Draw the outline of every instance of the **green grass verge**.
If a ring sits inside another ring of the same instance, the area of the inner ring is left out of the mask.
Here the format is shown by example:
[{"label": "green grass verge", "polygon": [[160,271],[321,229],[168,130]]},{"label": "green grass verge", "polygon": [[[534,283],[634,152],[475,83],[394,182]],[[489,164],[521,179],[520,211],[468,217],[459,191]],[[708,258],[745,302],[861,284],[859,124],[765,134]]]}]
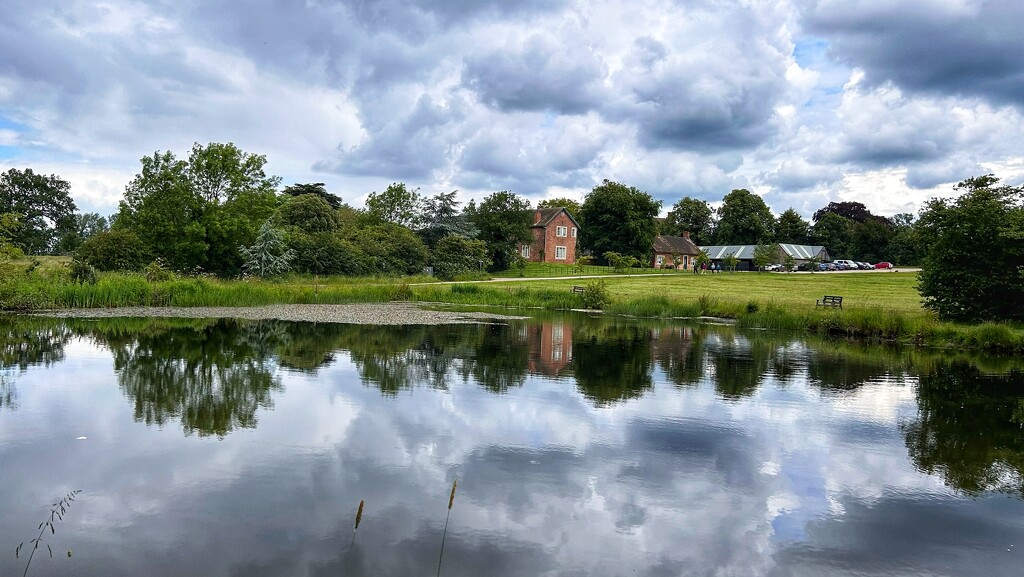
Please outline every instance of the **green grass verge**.
[{"label": "green grass verge", "polygon": [[[940,322],[921,306],[914,273],[883,273],[798,275],[745,273],[708,275],[676,274],[653,276],[624,276],[605,279],[608,295],[604,308],[607,313],[640,317],[665,318],[709,316],[735,319],[742,328],[803,331],[821,335],[837,335],[931,346],[958,347],[1004,353],[1024,353],[1024,327],[1002,323],[968,325]],[[556,310],[582,308],[582,296],[569,290],[579,279],[450,284],[429,283],[412,285],[421,278],[398,279],[329,277],[321,279],[297,276],[267,281],[190,278],[150,283],[140,274],[106,273],[93,285],[74,283],[60,266],[43,272],[8,267],[0,273],[0,310],[142,306],[253,306],[281,304],[382,302],[400,300]],[[825,310],[814,306],[817,299],[826,294],[844,295],[844,310]]]}]

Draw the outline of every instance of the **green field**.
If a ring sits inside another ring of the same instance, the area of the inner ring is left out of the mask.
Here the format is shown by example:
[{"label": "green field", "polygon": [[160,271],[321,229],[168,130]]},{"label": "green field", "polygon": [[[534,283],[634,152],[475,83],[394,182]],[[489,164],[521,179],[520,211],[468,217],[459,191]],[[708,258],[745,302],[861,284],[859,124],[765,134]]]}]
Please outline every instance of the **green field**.
[{"label": "green field", "polygon": [[[777,273],[724,273],[695,275],[691,273],[660,275],[638,275],[605,279],[612,302],[624,301],[653,296],[662,296],[674,301],[695,301],[703,295],[744,304],[752,300],[763,304],[774,303],[793,311],[814,310],[816,301],[826,294],[844,296],[843,307],[851,310],[872,308],[895,311],[907,315],[931,316],[922,306],[920,296],[916,288],[917,274],[910,272],[866,272],[797,274]],[[530,287],[568,291],[574,285],[585,284],[585,279],[570,280],[548,280],[528,281]],[[494,283],[500,286],[516,286],[525,281]]]}]

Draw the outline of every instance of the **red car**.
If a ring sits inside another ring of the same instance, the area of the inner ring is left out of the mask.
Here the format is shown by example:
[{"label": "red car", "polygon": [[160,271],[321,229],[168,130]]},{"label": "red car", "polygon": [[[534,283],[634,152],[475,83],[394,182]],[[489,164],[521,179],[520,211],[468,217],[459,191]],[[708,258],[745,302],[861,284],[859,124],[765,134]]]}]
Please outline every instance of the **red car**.
[{"label": "red car", "polygon": [[879,262],[874,265],[874,268],[879,269],[889,269],[893,268],[893,264],[889,262]]}]

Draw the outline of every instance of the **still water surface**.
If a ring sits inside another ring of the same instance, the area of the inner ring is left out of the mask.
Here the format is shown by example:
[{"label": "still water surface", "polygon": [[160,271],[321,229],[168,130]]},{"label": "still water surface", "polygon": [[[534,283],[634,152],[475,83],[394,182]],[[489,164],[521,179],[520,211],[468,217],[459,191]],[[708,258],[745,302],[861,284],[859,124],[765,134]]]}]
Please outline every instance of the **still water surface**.
[{"label": "still water surface", "polygon": [[[488,324],[398,327],[220,320],[98,320],[0,319],[0,576],[21,575],[27,559],[14,557],[15,546],[36,536],[52,503],[71,490],[83,491],[44,540],[52,548],[34,558],[29,574],[127,576],[436,575],[452,481],[458,479],[439,571],[445,576],[1024,575],[1024,376],[1016,359],[985,359],[791,339],[721,327],[651,324],[568,316]],[[360,499],[366,502],[358,532],[352,531]]]}]

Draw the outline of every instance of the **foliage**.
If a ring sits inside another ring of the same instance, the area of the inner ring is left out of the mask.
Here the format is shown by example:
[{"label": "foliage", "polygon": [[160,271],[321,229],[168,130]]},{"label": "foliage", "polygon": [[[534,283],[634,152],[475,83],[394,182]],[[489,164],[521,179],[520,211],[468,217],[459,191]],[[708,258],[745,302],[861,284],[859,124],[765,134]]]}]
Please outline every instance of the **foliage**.
[{"label": "foliage", "polygon": [[98,280],[98,274],[95,267],[75,257],[71,262],[69,270],[70,278],[74,281],[87,284],[95,284]]},{"label": "foliage", "polygon": [[97,233],[84,242],[76,252],[76,259],[93,266],[97,269],[103,271],[128,270],[135,271],[140,270],[153,258],[143,241],[131,230],[116,229],[111,231]]},{"label": "foliage", "polygon": [[286,272],[290,269],[290,263],[295,257],[295,252],[288,249],[282,232],[273,227],[272,223],[269,219],[261,226],[254,244],[248,247],[238,247],[243,259],[243,269],[246,273],[260,277],[269,276]]},{"label": "foliage", "polygon": [[301,231],[307,234],[330,233],[339,230],[341,222],[339,213],[323,198],[317,195],[307,194],[291,197],[277,209],[277,220],[284,227]]},{"label": "foliage", "polygon": [[106,218],[94,212],[77,215],[73,215],[74,223],[67,232],[64,233],[58,241],[54,252],[61,254],[70,254],[77,250],[81,243],[98,233],[107,231],[111,228]]},{"label": "foliage", "polygon": [[324,183],[309,183],[301,184],[297,183],[286,187],[282,190],[282,195],[295,197],[307,194],[312,194],[318,196],[327,202],[333,208],[338,209],[343,206],[342,199],[338,196],[327,191]]},{"label": "foliage", "polygon": [[407,228],[396,224],[385,224],[361,228],[353,233],[352,241],[364,254],[364,274],[408,275],[420,273],[426,265],[429,255],[427,247],[420,238]]},{"label": "foliage", "polygon": [[694,266],[695,270],[703,266],[710,265],[712,261],[709,254],[705,251],[701,250],[695,258],[694,261]]},{"label": "foliage", "polygon": [[776,228],[775,240],[780,243],[804,245],[808,243],[810,239],[810,224],[799,215],[794,208],[789,208],[779,216]]},{"label": "foliage", "polygon": [[640,259],[647,259],[651,251],[656,231],[654,219],[660,211],[661,203],[646,193],[635,188],[605,179],[602,184],[595,187],[587,195],[581,209],[582,222],[586,224],[580,231],[579,243],[585,248],[602,255],[608,252],[614,252]]},{"label": "foliage", "polygon": [[963,194],[955,200],[931,199],[922,212],[919,224],[929,244],[922,265],[919,287],[925,307],[938,313],[939,318],[964,321],[999,320],[1005,319],[1024,320],[1024,187],[998,186],[999,179],[986,175],[965,180],[954,187]]},{"label": "foliage", "polygon": [[322,232],[310,234],[300,231],[293,231],[287,235],[287,246],[295,253],[290,265],[297,272],[321,275],[360,275],[366,272],[366,255],[357,245],[335,233]]},{"label": "foliage", "polygon": [[151,262],[145,269],[145,277],[148,282],[163,282],[171,280],[174,278],[174,273],[166,265],[162,260],[158,258]]},{"label": "foliage", "polygon": [[608,251],[601,256],[613,267],[616,272],[623,272],[639,264],[639,260],[633,256],[627,255],[623,255],[613,251]]},{"label": "foliage", "polygon": [[30,169],[20,170],[12,168],[0,174],[0,214],[17,214],[17,226],[10,228],[4,233],[10,243],[29,254],[42,254],[50,251],[60,236],[73,229],[76,206],[70,195],[70,184],[57,176],[37,174]]},{"label": "foliage", "polygon": [[686,196],[676,203],[668,213],[664,229],[664,234],[674,236],[682,236],[683,232],[689,232],[691,240],[698,245],[706,245],[711,243],[714,226],[713,210],[707,202]]},{"label": "foliage", "polygon": [[860,202],[831,202],[825,207],[815,212],[812,219],[816,222],[821,220],[825,214],[833,214],[854,222],[863,223],[872,220],[877,220],[891,226],[892,222],[881,216],[874,215]]},{"label": "foliage", "polygon": [[895,234],[894,228],[881,219],[871,219],[864,222],[855,224],[851,236],[850,251],[854,258],[861,261],[878,262],[891,258],[890,244]]},{"label": "foliage", "polygon": [[775,219],[767,205],[761,197],[745,189],[734,189],[724,197],[722,206],[718,210],[718,222],[715,232],[715,243],[721,245],[735,245],[754,244],[769,241],[774,235]]},{"label": "foliage", "polygon": [[403,226],[416,228],[419,224],[422,212],[421,208],[422,200],[417,189],[409,190],[404,183],[392,183],[382,193],[373,192],[369,194],[365,203],[368,215],[381,222],[397,224]]},{"label": "foliage", "polygon": [[489,268],[486,245],[483,241],[470,239],[459,235],[451,234],[440,239],[432,252],[431,256],[435,277],[444,280],[452,280],[460,275],[474,271]]},{"label": "foliage", "polygon": [[592,265],[594,259],[590,256],[581,256],[576,259],[573,269],[576,274],[583,274],[586,266]]},{"label": "foliage", "polygon": [[739,259],[734,253],[730,253],[722,259],[725,269],[731,272],[735,272],[738,266]]},{"label": "foliage", "polygon": [[277,205],[275,190],[280,178],[265,175],[263,170],[266,160],[265,156],[246,153],[231,144],[212,143],[205,147],[195,143],[187,161],[179,160],[169,151],[141,159],[142,169],[129,184],[115,219],[115,227],[133,231],[154,255],[162,257],[176,270],[204,269],[219,274],[236,274],[241,268],[241,258],[236,247],[252,243],[261,223],[271,216]]},{"label": "foliage", "polygon": [[773,263],[778,258],[779,249],[777,245],[773,244],[761,244],[756,246],[753,255],[753,264],[760,272],[768,265]]},{"label": "foliage", "polygon": [[582,307],[588,309],[601,310],[609,303],[608,286],[604,279],[598,279],[588,283],[584,288],[584,292],[580,295],[580,299]]},{"label": "foliage", "polygon": [[489,258],[492,263],[492,270],[507,270],[514,262],[518,245],[531,243],[534,239],[531,232],[532,218],[529,201],[509,191],[500,191],[486,197],[476,210],[473,216],[474,224],[480,229],[479,238],[487,244]]},{"label": "foliage", "polygon": [[796,269],[797,265],[796,261],[792,255],[786,253],[782,263],[784,268],[786,272],[792,272]]},{"label": "foliage", "polygon": [[471,221],[467,213],[460,213],[459,208],[460,203],[455,198],[458,191],[452,191],[447,193],[440,193],[423,201],[420,222],[421,227],[417,232],[429,248],[433,249],[442,238],[451,235],[457,235],[469,238],[476,238],[479,231]]},{"label": "foliage", "polygon": [[812,228],[812,238],[815,243],[825,247],[828,253],[834,258],[844,258],[849,254],[850,244],[852,233],[853,221],[832,212],[827,212],[822,214]]},{"label": "foliage", "polygon": [[564,197],[546,199],[538,202],[537,209],[552,208],[565,208],[570,214],[574,218],[582,225],[582,206],[580,202],[576,200]]}]

